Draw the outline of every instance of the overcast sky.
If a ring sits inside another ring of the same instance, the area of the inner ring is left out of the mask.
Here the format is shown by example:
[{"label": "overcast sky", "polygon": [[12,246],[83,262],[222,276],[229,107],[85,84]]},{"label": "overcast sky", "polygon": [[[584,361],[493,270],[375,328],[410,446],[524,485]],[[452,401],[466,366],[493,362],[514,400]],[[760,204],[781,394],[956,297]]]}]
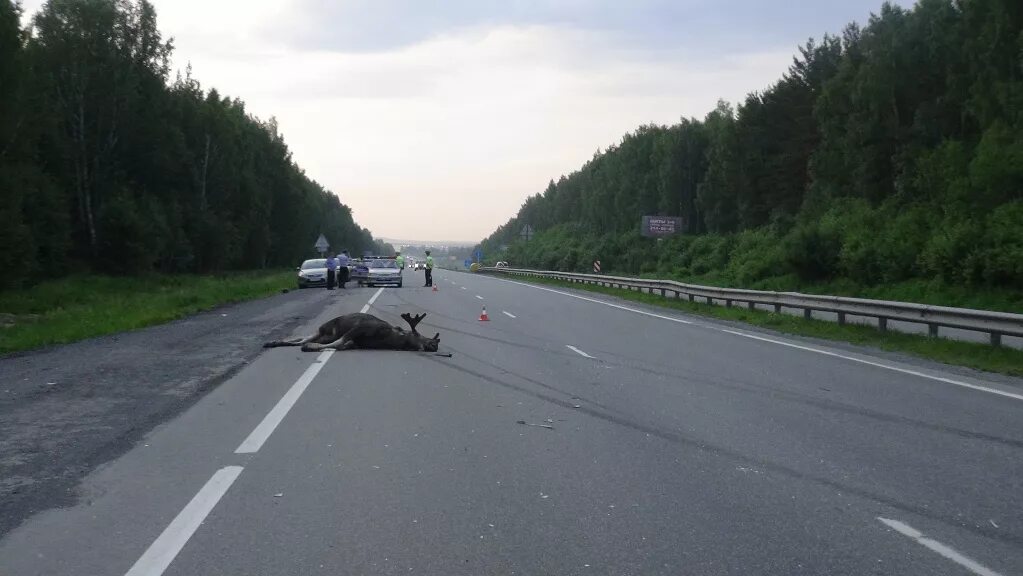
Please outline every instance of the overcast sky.
[{"label": "overcast sky", "polygon": [[[175,37],[174,67],[183,69],[188,62],[203,85],[243,99],[251,112],[263,118],[275,115],[298,164],[352,208],[357,221],[378,236],[422,240],[479,240],[515,213],[523,201],[643,123],[671,124],[681,117],[703,117],[720,97],[734,102],[780,78],[799,45],[826,32],[837,33],[850,21],[864,22],[881,0],[459,0],[431,2],[420,0],[153,0],[164,37]],[[33,12],[43,1],[27,0],[25,10]]]}]

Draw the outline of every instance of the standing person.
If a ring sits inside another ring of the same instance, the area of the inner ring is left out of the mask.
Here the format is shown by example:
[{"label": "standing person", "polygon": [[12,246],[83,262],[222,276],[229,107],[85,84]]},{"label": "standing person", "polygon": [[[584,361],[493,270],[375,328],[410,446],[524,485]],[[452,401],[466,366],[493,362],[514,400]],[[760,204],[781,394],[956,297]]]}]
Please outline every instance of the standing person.
[{"label": "standing person", "polygon": [[334,290],[336,274],[338,265],[338,260],[332,255],[326,259],[327,278],[326,285],[327,290]]},{"label": "standing person", "polygon": [[402,256],[400,251],[396,251],[396,263],[401,271],[403,272],[403,271],[405,267],[405,260],[404,256]]},{"label": "standing person", "polygon": [[434,265],[434,261],[429,250],[425,250],[426,257],[426,261],[425,276],[426,282],[425,287],[433,287],[432,270]]},{"label": "standing person", "polygon": [[345,284],[349,281],[349,277],[350,269],[349,271],[350,259],[347,250],[343,250],[338,258],[339,276],[339,283],[341,290],[346,288]]}]

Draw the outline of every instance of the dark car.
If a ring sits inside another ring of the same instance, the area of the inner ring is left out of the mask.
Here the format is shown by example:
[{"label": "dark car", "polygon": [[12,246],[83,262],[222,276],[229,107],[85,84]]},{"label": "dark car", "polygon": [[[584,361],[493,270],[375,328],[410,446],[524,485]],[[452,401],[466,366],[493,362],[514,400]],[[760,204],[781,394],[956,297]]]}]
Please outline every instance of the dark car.
[{"label": "dark car", "polygon": [[304,261],[298,269],[297,285],[299,289],[308,287],[325,286],[327,276],[326,259],[312,259]]}]

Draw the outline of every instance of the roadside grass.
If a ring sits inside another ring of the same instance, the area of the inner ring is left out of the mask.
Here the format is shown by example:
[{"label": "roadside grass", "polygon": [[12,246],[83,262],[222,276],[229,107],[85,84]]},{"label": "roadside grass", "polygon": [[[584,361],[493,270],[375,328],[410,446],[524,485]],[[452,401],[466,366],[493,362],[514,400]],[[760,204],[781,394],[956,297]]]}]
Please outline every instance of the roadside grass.
[{"label": "roadside grass", "polygon": [[807,320],[800,316],[761,310],[713,305],[627,290],[541,278],[514,277],[516,280],[600,293],[636,302],[674,309],[697,315],[746,323],[785,333],[876,347],[884,350],[904,353],[949,364],[1014,376],[1023,376],[1023,351],[1005,347],[993,347],[985,344],[948,340],[892,331],[882,332],[871,326],[850,324],[843,325],[823,320]]},{"label": "roadside grass", "polygon": [[[874,285],[866,285],[846,279],[838,279],[826,282],[808,283],[801,281],[794,275],[777,276],[747,283],[737,282],[720,273],[712,272],[704,275],[695,276],[656,273],[642,274],[642,278],[664,278],[686,283],[720,287],[775,291],[792,291],[804,293],[886,300],[1017,313],[1023,312],[1023,291],[981,286],[952,285],[938,280],[917,279]],[[609,275],[631,276],[609,272]]]},{"label": "roadside grass", "polygon": [[0,292],[0,354],[71,342],[91,337],[140,328],[170,321],[223,304],[260,298],[294,287],[294,272],[275,270],[268,271],[231,273],[212,276],[188,275],[152,275],[141,277],[115,277],[96,275],[73,276],[43,283],[27,289]]}]

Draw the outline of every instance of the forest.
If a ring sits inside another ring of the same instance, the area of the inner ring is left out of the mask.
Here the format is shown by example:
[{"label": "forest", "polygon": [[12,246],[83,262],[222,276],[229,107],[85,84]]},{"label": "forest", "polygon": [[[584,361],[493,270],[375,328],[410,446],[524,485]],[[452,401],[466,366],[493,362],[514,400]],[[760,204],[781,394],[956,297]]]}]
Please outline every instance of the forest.
[{"label": "forest", "polygon": [[247,112],[243,101],[202,86],[189,70],[171,80],[170,61],[174,44],[161,36],[153,6],[145,0],[48,0],[23,28],[21,7],[10,0],[0,0],[0,247],[0,288],[14,288],[33,284],[43,278],[78,272],[137,275],[152,272],[212,272],[296,266],[302,258],[314,256],[313,243],[322,232],[336,250],[385,252],[391,250],[354,222],[349,207],[298,168],[273,118],[264,121]]},{"label": "forest", "polygon": [[[827,34],[800,47],[788,70],[778,81],[735,105],[722,101],[702,119],[683,119],[673,126],[643,125],[525,202],[517,214],[481,243],[489,261],[507,260],[514,266],[590,272],[593,260],[601,259],[604,272],[655,275],[744,287],[786,289],[823,284],[874,287],[910,282],[978,290],[1019,291],[1023,286],[1023,3],[1018,0],[921,0],[910,10],[886,2],[864,25],[850,24],[838,36]],[[685,233],[658,241],[639,234],[643,215],[681,216],[687,228]],[[528,242],[520,234],[527,224],[536,231]]]}]

